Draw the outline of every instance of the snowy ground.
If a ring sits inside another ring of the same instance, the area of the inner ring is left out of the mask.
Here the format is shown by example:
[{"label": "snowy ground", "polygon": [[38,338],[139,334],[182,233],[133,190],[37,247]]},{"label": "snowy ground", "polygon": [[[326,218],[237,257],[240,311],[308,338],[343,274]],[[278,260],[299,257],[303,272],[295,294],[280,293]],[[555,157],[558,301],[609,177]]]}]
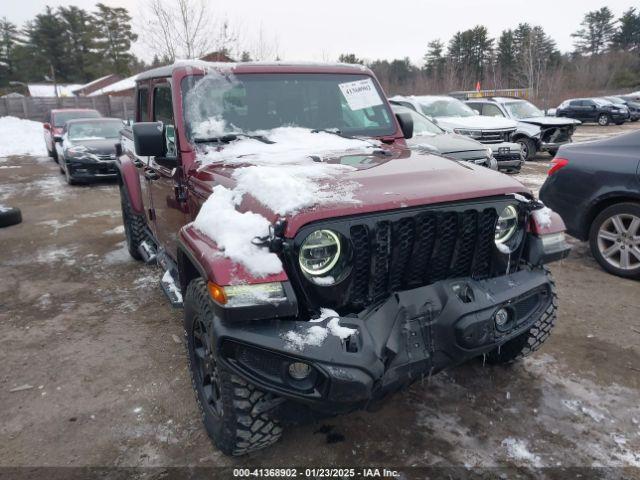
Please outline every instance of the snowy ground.
[{"label": "snowy ground", "polygon": [[[479,360],[425,380],[394,397],[377,413],[360,412],[286,430],[282,441],[269,450],[238,459],[227,459],[211,446],[201,425],[186,368],[180,312],[170,308],[159,287],[162,271],[132,261],[125,250],[116,185],[68,187],[53,162],[43,157],[0,157],[0,187],[0,202],[22,208],[24,223],[0,231],[0,406],[0,466],[218,466],[245,467],[298,465],[305,466],[370,465],[397,467],[409,478],[425,478],[410,467],[460,467],[467,474],[498,466],[526,478],[528,466],[559,468],[557,478],[576,477],[571,467],[640,467],[640,311],[637,283],[606,275],[589,255],[586,245],[577,241],[572,257],[553,266],[560,297],[559,323],[550,340],[536,356],[509,368],[484,366]],[[543,183],[549,156],[526,165],[519,179],[535,190]],[[619,128],[583,127],[578,133],[590,136],[635,128],[635,124]],[[579,472],[585,479],[596,471]],[[639,471],[628,471],[629,479]]]}]

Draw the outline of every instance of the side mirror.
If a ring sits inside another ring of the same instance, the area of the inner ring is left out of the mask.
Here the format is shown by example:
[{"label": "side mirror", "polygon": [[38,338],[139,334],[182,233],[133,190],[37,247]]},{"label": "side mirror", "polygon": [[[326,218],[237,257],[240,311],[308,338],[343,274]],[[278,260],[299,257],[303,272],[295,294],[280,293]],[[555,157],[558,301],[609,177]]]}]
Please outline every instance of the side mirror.
[{"label": "side mirror", "polygon": [[414,127],[413,120],[410,114],[406,113],[397,113],[396,117],[399,124],[402,132],[405,139],[409,139],[413,137],[413,133]]},{"label": "side mirror", "polygon": [[54,139],[54,141],[58,143],[62,143],[63,141],[63,137],[61,136],[55,136]]},{"label": "side mirror", "polygon": [[132,129],[133,133],[134,147],[136,155],[141,156],[146,156],[163,157],[166,153],[166,145],[164,137],[164,130],[162,122],[139,122],[133,124]]},{"label": "side mirror", "polygon": [[474,114],[477,116],[481,115],[480,114],[480,112],[478,110],[474,109],[473,110]]},{"label": "side mirror", "polygon": [[51,124],[47,122],[43,124],[43,128],[46,130],[51,131]]}]

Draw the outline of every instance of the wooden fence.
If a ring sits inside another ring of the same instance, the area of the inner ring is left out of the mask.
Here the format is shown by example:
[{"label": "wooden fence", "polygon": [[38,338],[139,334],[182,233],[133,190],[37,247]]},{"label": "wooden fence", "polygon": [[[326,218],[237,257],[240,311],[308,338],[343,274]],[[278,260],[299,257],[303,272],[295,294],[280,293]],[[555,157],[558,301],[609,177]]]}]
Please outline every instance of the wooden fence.
[{"label": "wooden fence", "polygon": [[134,108],[133,97],[121,96],[110,97],[106,96],[84,97],[33,97],[11,98],[0,98],[0,116],[11,116],[38,121],[44,121],[46,113],[51,109],[60,108],[90,108],[98,110],[103,116],[120,118],[125,120],[133,116]]}]

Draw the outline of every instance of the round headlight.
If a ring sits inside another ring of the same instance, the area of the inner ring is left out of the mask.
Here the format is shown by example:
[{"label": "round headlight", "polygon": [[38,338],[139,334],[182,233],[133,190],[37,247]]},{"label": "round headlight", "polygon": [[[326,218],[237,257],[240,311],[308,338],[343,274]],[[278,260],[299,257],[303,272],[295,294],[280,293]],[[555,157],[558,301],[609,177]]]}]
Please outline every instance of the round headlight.
[{"label": "round headlight", "polygon": [[517,230],[518,226],[518,210],[512,205],[508,205],[501,213],[498,219],[495,232],[495,241],[497,245],[502,245],[509,241],[513,237]]},{"label": "round headlight", "polygon": [[317,230],[308,235],[301,246],[299,254],[299,263],[302,270],[309,275],[316,276],[326,274],[335,266],[339,259],[341,251],[341,247],[340,240],[337,234],[329,230]]}]

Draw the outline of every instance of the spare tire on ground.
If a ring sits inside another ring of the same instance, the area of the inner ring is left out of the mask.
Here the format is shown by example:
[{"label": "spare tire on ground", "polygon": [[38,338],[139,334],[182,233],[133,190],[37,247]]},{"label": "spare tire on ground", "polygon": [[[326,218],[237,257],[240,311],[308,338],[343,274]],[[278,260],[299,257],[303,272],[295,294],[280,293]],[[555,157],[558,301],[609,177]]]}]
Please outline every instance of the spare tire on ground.
[{"label": "spare tire on ground", "polygon": [[20,209],[11,207],[7,207],[0,205],[0,228],[9,226],[17,224],[22,222],[22,217]]}]

